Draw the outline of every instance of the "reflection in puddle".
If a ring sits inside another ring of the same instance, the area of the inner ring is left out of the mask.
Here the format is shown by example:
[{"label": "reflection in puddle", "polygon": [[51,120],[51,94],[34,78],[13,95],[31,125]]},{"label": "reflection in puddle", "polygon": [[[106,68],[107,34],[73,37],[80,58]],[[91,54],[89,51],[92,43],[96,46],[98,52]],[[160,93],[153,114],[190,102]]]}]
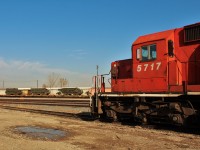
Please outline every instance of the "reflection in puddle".
[{"label": "reflection in puddle", "polygon": [[20,127],[16,127],[15,130],[16,131],[22,134],[24,134],[29,137],[36,139],[45,140],[59,140],[65,137],[67,133],[65,131],[48,128],[46,128],[31,126],[22,126]]}]

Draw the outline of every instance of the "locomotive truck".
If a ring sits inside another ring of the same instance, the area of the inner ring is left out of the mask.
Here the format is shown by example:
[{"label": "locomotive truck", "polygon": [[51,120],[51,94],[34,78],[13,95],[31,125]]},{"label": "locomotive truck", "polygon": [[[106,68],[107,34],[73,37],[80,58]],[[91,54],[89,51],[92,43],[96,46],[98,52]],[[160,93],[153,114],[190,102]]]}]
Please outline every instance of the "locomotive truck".
[{"label": "locomotive truck", "polygon": [[91,102],[91,113],[96,117],[102,117],[113,121],[127,119],[132,119],[141,123],[159,123],[179,125],[192,125],[199,124],[200,120],[199,114],[200,112],[200,23],[189,25],[179,28],[169,30],[146,35],[138,37],[133,43],[131,48],[132,54],[131,59],[121,60],[115,61],[111,63],[111,92],[105,92],[104,75],[95,75],[95,93],[92,97]]}]

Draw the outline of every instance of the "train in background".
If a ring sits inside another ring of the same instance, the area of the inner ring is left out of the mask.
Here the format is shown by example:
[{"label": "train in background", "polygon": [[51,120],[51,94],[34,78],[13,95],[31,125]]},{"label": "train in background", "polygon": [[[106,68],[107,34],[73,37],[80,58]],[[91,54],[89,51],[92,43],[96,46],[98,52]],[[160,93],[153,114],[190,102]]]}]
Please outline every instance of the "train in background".
[{"label": "train in background", "polygon": [[90,88],[84,88],[72,87],[68,87],[66,88],[6,88],[4,93],[1,93],[2,97],[3,95],[10,96],[85,96],[89,97],[90,95]]},{"label": "train in background", "polygon": [[[131,59],[121,60],[115,61],[111,63],[111,92],[105,92],[104,75],[96,75],[94,82],[96,91],[91,100],[91,112],[94,116],[108,119],[113,121],[117,120],[130,119],[142,123],[152,123],[171,124],[183,126],[188,125],[200,125],[200,23],[189,25],[179,28],[169,30],[146,35],[138,37],[133,43],[131,48],[132,54]],[[98,84],[101,79],[100,85]]]}]

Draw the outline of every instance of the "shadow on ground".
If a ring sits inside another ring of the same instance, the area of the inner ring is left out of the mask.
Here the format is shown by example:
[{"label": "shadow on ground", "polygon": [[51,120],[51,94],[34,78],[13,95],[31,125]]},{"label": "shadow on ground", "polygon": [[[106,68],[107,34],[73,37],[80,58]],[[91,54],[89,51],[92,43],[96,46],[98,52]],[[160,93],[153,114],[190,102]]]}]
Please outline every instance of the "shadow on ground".
[{"label": "shadow on ground", "polygon": [[[58,112],[42,110],[29,109],[25,108],[21,108],[6,106],[1,106],[1,108],[6,109],[12,110],[29,112],[34,113],[43,114],[48,115],[61,117],[68,118],[76,118],[85,121],[95,121],[97,120],[101,122],[108,123],[113,123],[113,121],[109,120],[101,119],[93,117],[90,112],[82,112],[77,114],[64,112]],[[178,132],[183,133],[200,135],[200,126],[190,127],[192,126],[187,127],[177,126],[173,125],[159,124],[142,125],[133,121],[134,120],[124,120],[120,122],[116,122],[114,123],[119,124],[131,127],[138,127],[151,129],[162,130]]]}]

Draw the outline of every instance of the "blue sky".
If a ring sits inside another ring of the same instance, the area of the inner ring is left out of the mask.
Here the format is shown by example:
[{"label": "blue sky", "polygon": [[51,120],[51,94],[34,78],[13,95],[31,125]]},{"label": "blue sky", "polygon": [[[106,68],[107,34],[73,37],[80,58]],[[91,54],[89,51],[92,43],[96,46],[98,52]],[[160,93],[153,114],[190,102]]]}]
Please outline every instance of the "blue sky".
[{"label": "blue sky", "polygon": [[194,0],[187,1],[179,0],[170,0],[166,1],[156,0],[142,0],[138,1],[130,0],[7,0],[5,1],[0,1],[0,86],[1,88],[4,80],[4,87],[32,87],[36,86],[36,80],[39,80],[39,86],[47,82],[48,75],[54,72],[65,78],[69,81],[69,86],[91,86],[92,82],[92,77],[96,71],[96,65],[99,64],[99,73],[108,73],[110,69],[110,62],[117,60],[131,58],[131,44],[138,36],[179,27],[193,23],[200,22],[200,0]]}]

